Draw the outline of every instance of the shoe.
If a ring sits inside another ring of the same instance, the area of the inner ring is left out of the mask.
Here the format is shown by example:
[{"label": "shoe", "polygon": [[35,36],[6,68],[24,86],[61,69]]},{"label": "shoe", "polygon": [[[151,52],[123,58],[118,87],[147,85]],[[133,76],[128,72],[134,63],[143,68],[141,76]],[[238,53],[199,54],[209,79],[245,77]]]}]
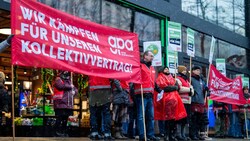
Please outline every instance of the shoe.
[{"label": "shoe", "polygon": [[60,131],[56,131],[56,133],[55,131],[56,137],[64,137],[64,134],[61,132]]},{"label": "shoe", "polygon": [[160,139],[161,138],[157,137],[154,136],[147,139],[149,141],[160,141]]},{"label": "shoe", "polygon": [[198,139],[195,135],[194,137],[190,137],[191,140],[199,140],[199,137]]},{"label": "shoe", "polygon": [[89,139],[90,138],[92,140],[102,140],[103,138],[101,135],[97,134],[93,135],[90,135]]},{"label": "shoe", "polygon": [[111,136],[104,136],[104,140],[107,141],[111,141],[116,140]]},{"label": "shoe", "polygon": [[120,132],[116,132],[114,137],[116,138],[114,139],[119,139],[124,140],[128,138],[126,137]]},{"label": "shoe", "polygon": [[176,139],[179,141],[186,141],[186,139],[181,136],[176,136]]}]

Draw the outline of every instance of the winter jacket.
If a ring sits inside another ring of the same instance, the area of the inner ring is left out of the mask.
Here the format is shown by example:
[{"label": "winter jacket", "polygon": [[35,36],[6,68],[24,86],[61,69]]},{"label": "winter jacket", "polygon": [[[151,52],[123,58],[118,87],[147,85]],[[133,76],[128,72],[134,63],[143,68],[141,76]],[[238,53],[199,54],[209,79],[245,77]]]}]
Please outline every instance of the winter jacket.
[{"label": "winter jacket", "polygon": [[7,96],[8,94],[5,88],[4,89],[4,85],[0,84],[0,112],[4,111],[7,112],[8,112],[8,100]]},{"label": "winter jacket", "polygon": [[163,73],[159,73],[159,74],[156,80],[156,84],[160,87],[160,89],[164,90],[163,98],[162,99],[157,101],[157,97],[158,93],[155,93],[154,96],[154,116],[155,120],[178,120],[186,117],[187,115],[184,105],[178,93],[178,87],[176,87],[175,80],[172,76],[173,75],[167,75]]},{"label": "winter jacket", "polygon": [[207,88],[207,87],[205,83],[200,76],[194,75],[192,75],[191,80],[192,85],[194,89],[194,96],[192,98],[192,103],[193,103],[203,104],[204,106],[204,96],[205,98],[204,92]]},{"label": "winter jacket", "polygon": [[113,91],[113,104],[124,104],[128,105],[130,103],[129,92],[129,84],[125,81],[114,80],[113,83],[113,87],[112,85]]},{"label": "winter jacket", "polygon": [[60,99],[54,100],[54,108],[57,109],[73,109],[74,99],[74,95],[76,95],[78,91],[77,90],[72,84],[71,80],[69,79],[71,78],[67,79],[62,79],[59,77],[57,77],[54,84],[54,87],[60,91],[63,91],[63,95],[62,99]]},{"label": "winter jacket", "polygon": [[191,95],[193,95],[194,91],[192,85],[191,86],[188,80],[188,77],[185,75],[181,73],[180,72],[177,76],[177,79],[176,79],[178,83],[180,88],[179,93],[181,97],[184,104],[191,104]]}]

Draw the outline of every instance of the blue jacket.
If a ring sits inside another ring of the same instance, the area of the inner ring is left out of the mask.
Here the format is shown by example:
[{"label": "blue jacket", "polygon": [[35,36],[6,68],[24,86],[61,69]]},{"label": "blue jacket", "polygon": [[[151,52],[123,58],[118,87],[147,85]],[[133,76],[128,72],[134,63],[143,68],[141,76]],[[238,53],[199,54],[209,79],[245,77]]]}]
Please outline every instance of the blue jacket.
[{"label": "blue jacket", "polygon": [[196,75],[192,75],[191,80],[192,85],[194,89],[194,96],[192,98],[192,103],[195,103],[204,104],[205,90],[206,88],[207,90],[207,87],[205,83],[201,77]]}]

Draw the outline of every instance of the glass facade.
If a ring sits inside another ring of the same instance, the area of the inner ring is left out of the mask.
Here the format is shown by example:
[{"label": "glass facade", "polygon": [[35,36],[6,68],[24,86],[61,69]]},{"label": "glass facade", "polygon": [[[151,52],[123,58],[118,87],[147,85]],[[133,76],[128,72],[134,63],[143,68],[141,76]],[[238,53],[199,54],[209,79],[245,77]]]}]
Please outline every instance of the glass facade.
[{"label": "glass facade", "polygon": [[182,10],[186,12],[191,14],[208,21],[215,24],[232,31],[242,35],[245,36],[245,3],[244,5],[245,0],[182,0]]},{"label": "glass facade", "polygon": [[151,16],[138,12],[134,11],[131,9],[108,1],[102,0],[38,0],[41,2],[52,7],[68,13],[84,19],[88,20],[108,26],[128,31],[134,32],[138,34],[140,43],[144,41],[151,41],[160,40],[160,19],[155,18]]},{"label": "glass facade", "polygon": [[[246,53],[246,49],[240,47],[223,41],[218,39],[217,39],[215,43],[215,46],[213,60],[214,60],[217,58],[224,58],[226,59],[226,63],[237,68],[246,68],[247,66],[247,60]],[[209,57],[211,42],[212,39],[211,36],[195,31],[195,56],[201,57],[204,58],[209,59]],[[183,47],[183,52],[186,52],[187,42],[187,35],[186,31],[187,29],[186,27],[182,27],[182,39],[183,37],[182,43]]]}]

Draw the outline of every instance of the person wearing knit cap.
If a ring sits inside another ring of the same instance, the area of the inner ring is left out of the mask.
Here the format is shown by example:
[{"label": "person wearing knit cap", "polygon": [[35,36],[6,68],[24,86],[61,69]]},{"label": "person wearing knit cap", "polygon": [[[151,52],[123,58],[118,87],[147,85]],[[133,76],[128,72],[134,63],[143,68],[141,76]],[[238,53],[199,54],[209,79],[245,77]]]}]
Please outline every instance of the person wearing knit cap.
[{"label": "person wearing knit cap", "polygon": [[188,126],[190,119],[191,110],[190,112],[191,96],[193,95],[194,91],[192,86],[189,81],[187,74],[187,68],[185,66],[179,65],[177,69],[178,70],[177,79],[176,79],[178,83],[180,88],[179,93],[182,99],[182,101],[184,104],[187,114],[187,118],[180,120],[177,125],[177,129],[176,136],[178,140],[189,140],[189,138],[190,137],[186,136],[185,130],[185,126]]},{"label": "person wearing knit cap", "polygon": [[[202,78],[201,73],[201,67],[199,66],[195,66],[192,68],[192,72],[191,83],[194,89],[194,96],[192,97],[191,106],[191,115],[190,132],[190,136],[192,140],[205,140],[206,138],[205,132],[206,128],[205,129],[206,125],[204,125],[208,122],[204,122],[207,120],[207,116],[206,116],[204,99],[205,97],[205,92],[208,91],[208,87],[207,86]],[[200,131],[200,135],[199,133]]]},{"label": "person wearing knit cap", "polygon": [[156,84],[163,90],[164,90],[164,93],[161,99],[157,99],[159,94],[155,94],[154,96],[154,100],[155,120],[165,120],[165,135],[164,140],[169,140],[173,141],[176,140],[175,135],[174,137],[176,122],[177,121],[186,117],[187,115],[185,108],[182,102],[181,98],[178,93],[179,88],[174,78],[170,73],[168,67],[160,67],[158,76],[156,80]]}]

